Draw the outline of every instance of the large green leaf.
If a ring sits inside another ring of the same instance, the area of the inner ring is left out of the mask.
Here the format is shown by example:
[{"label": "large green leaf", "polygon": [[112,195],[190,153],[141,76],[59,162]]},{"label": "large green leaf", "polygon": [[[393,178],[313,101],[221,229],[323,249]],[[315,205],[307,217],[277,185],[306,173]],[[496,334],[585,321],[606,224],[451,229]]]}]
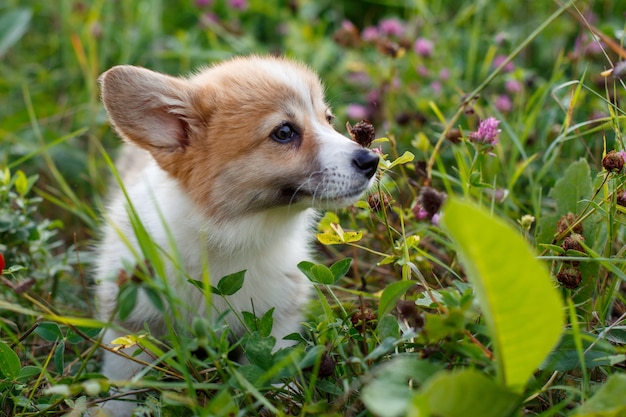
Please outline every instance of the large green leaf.
[{"label": "large green leaf", "polygon": [[492,417],[500,417],[509,416],[516,407],[519,395],[508,390],[486,376],[475,370],[469,369],[453,373],[441,372],[430,379],[414,398],[408,416],[427,416],[434,415],[442,417],[465,417],[469,416]]},{"label": "large green leaf", "polygon": [[520,391],[535,370],[558,341],[563,329],[564,317],[563,303],[544,265],[539,261],[527,243],[513,227],[473,204],[450,197],[443,210],[442,225],[457,245],[459,256],[476,293],[493,341],[499,377],[504,385]]},{"label": "large green leaf", "polygon": [[613,374],[607,380],[601,388],[597,391],[593,397],[573,412],[572,416],[579,417],[622,417],[626,415],[626,397],[624,394],[626,391],[626,374]]},{"label": "large green leaf", "polygon": [[[537,240],[543,243],[549,243],[553,240],[556,229],[557,222],[562,215],[569,213],[579,213],[584,207],[586,203],[585,199],[591,198],[593,191],[592,179],[589,165],[585,159],[581,159],[571,164],[564,172],[547,195],[556,202],[557,208],[556,213],[549,215],[543,215],[539,220],[539,233]],[[586,230],[593,222],[586,221],[583,224]]]}]

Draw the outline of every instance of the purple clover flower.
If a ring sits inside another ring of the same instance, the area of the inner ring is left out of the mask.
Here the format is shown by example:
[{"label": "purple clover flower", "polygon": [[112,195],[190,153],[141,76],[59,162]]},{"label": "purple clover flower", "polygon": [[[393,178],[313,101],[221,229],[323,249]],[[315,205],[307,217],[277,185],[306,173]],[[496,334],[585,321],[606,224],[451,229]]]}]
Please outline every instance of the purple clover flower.
[{"label": "purple clover flower", "polygon": [[359,104],[349,104],[346,109],[346,114],[348,118],[353,119],[359,120],[367,118],[368,112],[366,107]]},{"label": "purple clover flower", "polygon": [[433,42],[425,38],[418,38],[415,42],[413,48],[416,53],[420,56],[426,58],[430,57],[432,55],[434,48]]},{"label": "purple clover flower", "polygon": [[379,36],[380,35],[379,30],[377,27],[371,26],[367,26],[369,27],[364,28],[361,34],[361,37],[363,41],[368,42],[376,40]]},{"label": "purple clover flower", "polygon": [[518,81],[513,79],[510,79],[505,82],[505,87],[506,91],[512,94],[518,93],[522,91],[523,87],[522,83]]},{"label": "purple clover flower", "polygon": [[494,104],[497,110],[504,113],[507,113],[511,111],[513,106],[512,102],[509,96],[504,94],[502,95],[497,96]]},{"label": "purple clover flower", "polygon": [[247,9],[248,7],[248,0],[229,0],[229,6],[234,9],[242,11]]},{"label": "purple clover flower", "polygon": [[499,138],[499,134],[501,131],[498,127],[500,121],[494,117],[490,117],[480,122],[478,129],[474,132],[470,133],[469,138],[470,141],[476,144],[487,145],[491,147],[495,146],[498,142]]},{"label": "purple clover flower", "polygon": [[395,18],[388,18],[380,21],[378,25],[381,32],[386,35],[391,36],[400,37],[404,32],[404,25],[399,19]]},{"label": "purple clover flower", "polygon": [[[495,57],[492,64],[494,68],[498,67],[507,60],[508,56],[500,55]],[[515,68],[515,67],[512,61],[510,61],[503,67],[502,71],[505,72],[512,72]]]}]

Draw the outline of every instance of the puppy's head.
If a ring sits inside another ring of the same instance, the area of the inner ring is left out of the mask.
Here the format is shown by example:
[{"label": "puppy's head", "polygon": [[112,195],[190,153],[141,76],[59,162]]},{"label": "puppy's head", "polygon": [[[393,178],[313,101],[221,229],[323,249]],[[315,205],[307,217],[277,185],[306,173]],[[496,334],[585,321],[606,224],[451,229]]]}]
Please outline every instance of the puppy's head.
[{"label": "puppy's head", "polygon": [[335,208],[351,204],[371,185],[378,161],[377,155],[336,132],[331,124],[333,116],[323,96],[323,89],[317,76],[304,66],[285,59],[248,57],[234,59],[204,70],[189,78],[176,78],[131,66],[116,66],[101,76],[102,98],[112,123],[119,135],[128,141],[150,152],[158,164],[181,184],[195,203],[209,215],[218,217],[243,215],[279,206]]}]

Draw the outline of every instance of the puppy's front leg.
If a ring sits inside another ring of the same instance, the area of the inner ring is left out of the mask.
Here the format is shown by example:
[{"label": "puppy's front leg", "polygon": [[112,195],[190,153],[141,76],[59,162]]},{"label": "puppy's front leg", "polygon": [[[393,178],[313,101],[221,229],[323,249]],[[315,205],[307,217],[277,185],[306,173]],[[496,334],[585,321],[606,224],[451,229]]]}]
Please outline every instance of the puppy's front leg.
[{"label": "puppy's front leg", "polygon": [[[129,381],[141,371],[145,368],[143,365],[114,352],[104,350],[102,372],[111,382],[118,382]],[[137,406],[135,395],[128,395],[118,399],[106,401],[102,407],[108,416],[115,417],[130,417],[134,408]],[[126,333],[108,329],[105,333],[103,339],[105,343],[109,343],[117,338],[126,336]],[[151,362],[152,358],[147,353],[141,353],[133,357],[142,362]],[[121,349],[120,351],[130,356],[134,354],[135,348]],[[113,395],[123,393],[123,390],[111,390],[109,394]]]}]

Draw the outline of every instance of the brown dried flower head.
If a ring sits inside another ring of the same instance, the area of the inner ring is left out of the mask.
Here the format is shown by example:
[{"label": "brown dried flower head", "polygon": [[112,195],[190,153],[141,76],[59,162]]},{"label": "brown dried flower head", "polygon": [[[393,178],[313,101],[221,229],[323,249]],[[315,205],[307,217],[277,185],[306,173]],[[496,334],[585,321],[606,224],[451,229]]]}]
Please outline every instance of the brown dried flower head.
[{"label": "brown dried flower head", "polygon": [[583,227],[581,222],[575,225],[576,221],[576,215],[570,212],[562,216],[557,223],[556,232],[558,236],[565,232],[569,230],[572,225],[574,225],[571,229],[571,233],[575,233],[581,235],[583,234]]},{"label": "brown dried flower head", "polygon": [[581,243],[584,241],[584,237],[582,235],[575,233],[571,235],[566,237],[565,238],[561,246],[565,251],[570,250],[575,250],[581,252],[585,252],[585,251]]},{"label": "brown dried flower head", "polygon": [[346,127],[348,132],[355,142],[364,147],[369,147],[372,142],[375,138],[375,130],[373,126],[368,120],[363,120],[351,126],[349,122],[346,123]]},{"label": "brown dried flower head", "polygon": [[374,193],[369,195],[368,200],[369,207],[375,212],[381,212],[382,210],[387,208],[390,204],[388,195],[384,193]]},{"label": "brown dried flower head", "polygon": [[567,266],[569,267],[565,267],[558,273],[556,278],[561,285],[569,289],[576,289],[580,284],[582,280],[582,275],[580,270],[576,267],[572,266]]},{"label": "brown dried flower head", "polygon": [[421,207],[425,210],[429,217],[431,217],[439,212],[442,205],[446,198],[446,194],[442,192],[438,191],[433,188],[425,186],[421,188],[419,196],[418,201]]},{"label": "brown dried flower head", "polygon": [[621,172],[624,166],[624,159],[622,155],[614,150],[612,150],[606,154],[602,161],[602,165],[604,169],[610,172]]}]

